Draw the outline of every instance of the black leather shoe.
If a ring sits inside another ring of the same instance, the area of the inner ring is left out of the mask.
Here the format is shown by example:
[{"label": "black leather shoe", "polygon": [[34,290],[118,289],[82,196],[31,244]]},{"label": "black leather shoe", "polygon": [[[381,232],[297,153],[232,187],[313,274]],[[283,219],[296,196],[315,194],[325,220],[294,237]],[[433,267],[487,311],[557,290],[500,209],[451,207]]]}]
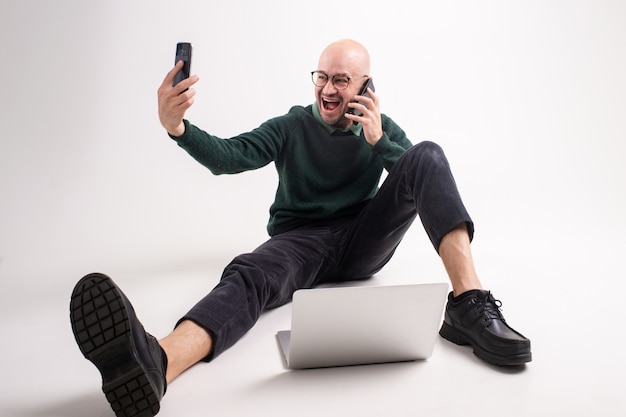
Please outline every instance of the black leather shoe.
[{"label": "black leather shoe", "polygon": [[93,273],[82,278],[75,286],[70,303],[70,318],[73,332],[77,343],[83,355],[97,367],[102,376],[102,389],[117,417],[151,417],[157,414],[160,408],[160,401],[166,390],[165,376],[167,361],[165,354],[155,338],[146,332],[134,313],[134,309],[126,297],[110,278],[103,274]]},{"label": "black leather shoe", "polygon": [[531,361],[532,357],[529,340],[509,326],[500,312],[501,301],[495,300],[491,292],[481,290],[468,293],[468,297],[455,303],[453,293],[449,293],[443,324],[440,330],[440,336],[458,345],[471,345],[476,355],[487,362],[497,365],[519,365]]}]

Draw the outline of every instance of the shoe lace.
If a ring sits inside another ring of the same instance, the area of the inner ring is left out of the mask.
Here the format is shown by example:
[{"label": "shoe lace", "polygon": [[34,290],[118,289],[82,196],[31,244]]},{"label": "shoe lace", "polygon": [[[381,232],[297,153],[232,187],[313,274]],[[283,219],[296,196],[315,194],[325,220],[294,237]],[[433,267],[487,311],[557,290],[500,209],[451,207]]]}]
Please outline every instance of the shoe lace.
[{"label": "shoe lace", "polygon": [[493,320],[500,320],[506,322],[501,312],[502,302],[494,298],[491,292],[487,292],[484,296],[480,296],[475,299],[475,307],[480,315],[481,315],[486,326],[490,326]]}]

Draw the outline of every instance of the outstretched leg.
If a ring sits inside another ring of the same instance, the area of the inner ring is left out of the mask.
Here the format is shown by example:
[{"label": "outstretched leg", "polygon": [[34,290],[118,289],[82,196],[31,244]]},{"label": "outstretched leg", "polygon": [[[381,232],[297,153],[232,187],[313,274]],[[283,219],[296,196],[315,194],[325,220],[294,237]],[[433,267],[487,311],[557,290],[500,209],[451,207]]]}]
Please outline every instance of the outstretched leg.
[{"label": "outstretched leg", "polygon": [[[235,343],[254,325],[263,311],[280,306],[290,301],[294,292],[302,288],[309,288],[317,284],[331,264],[335,262],[336,257],[334,248],[337,240],[337,229],[332,224],[303,227],[274,236],[252,252],[238,256],[225,268],[220,283],[205,297],[196,304],[180,321],[176,331],[169,337],[162,340],[170,361],[179,364],[178,355],[174,356],[170,352],[174,351],[179,352],[177,345],[182,348],[186,345],[185,338],[198,345],[195,351],[181,351],[180,371],[195,360],[209,361],[216,357]],[[180,373],[172,368],[171,377]],[[205,330],[204,334],[198,331],[197,326]],[[210,343],[205,335],[209,335]],[[184,324],[184,328],[177,331]]]},{"label": "outstretched leg", "polygon": [[160,340],[159,343],[167,355],[168,361],[166,376],[167,383],[170,383],[187,369],[200,361],[210,355],[213,344],[212,336],[207,330],[192,321],[186,320],[179,324],[168,336]]}]

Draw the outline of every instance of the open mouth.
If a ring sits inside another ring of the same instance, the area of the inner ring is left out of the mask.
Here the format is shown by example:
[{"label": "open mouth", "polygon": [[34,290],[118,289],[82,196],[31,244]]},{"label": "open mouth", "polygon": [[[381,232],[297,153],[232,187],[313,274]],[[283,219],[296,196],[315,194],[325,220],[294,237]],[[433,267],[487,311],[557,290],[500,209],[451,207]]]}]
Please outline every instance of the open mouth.
[{"label": "open mouth", "polygon": [[324,110],[331,112],[335,110],[339,107],[340,103],[340,101],[322,99],[322,104],[324,108]]}]

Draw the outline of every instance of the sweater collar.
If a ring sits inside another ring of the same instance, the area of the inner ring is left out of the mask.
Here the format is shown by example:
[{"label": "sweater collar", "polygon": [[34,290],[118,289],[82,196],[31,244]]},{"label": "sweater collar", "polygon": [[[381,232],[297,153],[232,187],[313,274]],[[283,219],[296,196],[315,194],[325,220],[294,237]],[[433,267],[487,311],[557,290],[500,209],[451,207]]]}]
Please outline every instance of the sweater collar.
[{"label": "sweater collar", "polygon": [[351,131],[355,136],[360,136],[362,129],[362,125],[359,123],[355,125],[353,124],[350,128],[346,129],[338,129],[325,123],[322,119],[319,110],[317,103],[313,103],[312,108],[313,114],[315,119],[319,121],[325,128],[330,135],[336,132],[347,132]]}]

